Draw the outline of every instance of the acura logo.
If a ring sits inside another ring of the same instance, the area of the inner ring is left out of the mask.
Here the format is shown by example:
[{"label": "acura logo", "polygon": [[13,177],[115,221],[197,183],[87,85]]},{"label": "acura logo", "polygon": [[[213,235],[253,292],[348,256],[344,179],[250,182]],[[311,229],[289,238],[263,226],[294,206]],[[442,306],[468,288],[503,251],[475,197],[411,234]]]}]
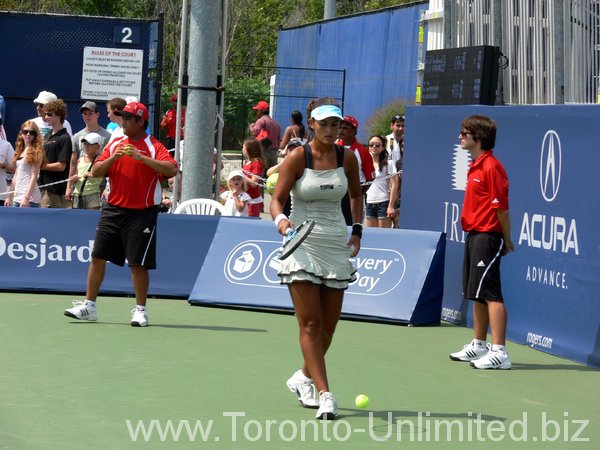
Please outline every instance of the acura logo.
[{"label": "acura logo", "polygon": [[560,184],[562,155],[559,135],[554,130],[550,130],[545,133],[542,145],[540,159],[540,185],[543,198],[548,202],[552,202],[557,196]]}]

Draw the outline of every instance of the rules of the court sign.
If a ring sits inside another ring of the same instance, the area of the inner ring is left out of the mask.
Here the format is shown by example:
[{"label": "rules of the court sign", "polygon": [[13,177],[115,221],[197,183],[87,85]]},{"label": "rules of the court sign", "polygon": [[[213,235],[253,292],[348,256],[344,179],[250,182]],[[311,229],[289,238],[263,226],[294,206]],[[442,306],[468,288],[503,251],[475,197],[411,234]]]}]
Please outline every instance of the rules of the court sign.
[{"label": "rules of the court sign", "polygon": [[129,96],[141,97],[143,66],[143,50],[134,49],[91,47],[84,47],[82,70],[81,98],[88,99],[109,100],[115,97],[125,98]]}]

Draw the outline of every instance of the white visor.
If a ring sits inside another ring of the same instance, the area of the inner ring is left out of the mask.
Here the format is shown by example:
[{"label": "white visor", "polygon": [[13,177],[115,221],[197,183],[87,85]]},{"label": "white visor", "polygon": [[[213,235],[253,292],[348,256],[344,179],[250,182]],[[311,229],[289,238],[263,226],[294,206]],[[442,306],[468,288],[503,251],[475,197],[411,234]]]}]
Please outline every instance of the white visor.
[{"label": "white visor", "polygon": [[338,106],[334,105],[323,105],[318,107],[311,111],[311,118],[318,120],[322,120],[331,117],[335,117],[343,120],[343,118],[341,110]]}]

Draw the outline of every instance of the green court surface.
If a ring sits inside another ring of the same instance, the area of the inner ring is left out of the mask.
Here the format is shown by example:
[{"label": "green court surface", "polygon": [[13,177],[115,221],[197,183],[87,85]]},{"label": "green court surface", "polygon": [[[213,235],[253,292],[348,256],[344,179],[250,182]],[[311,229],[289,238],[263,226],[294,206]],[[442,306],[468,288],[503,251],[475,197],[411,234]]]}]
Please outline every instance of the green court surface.
[{"label": "green court surface", "polygon": [[[4,293],[0,295],[0,449],[20,450],[223,449],[375,449],[380,448],[457,449],[537,449],[600,448],[600,371],[514,344],[508,344],[514,369],[509,371],[477,371],[465,363],[450,362],[447,354],[471,340],[471,330],[451,325],[417,328],[348,321],[341,321],[327,360],[331,387],[339,402],[340,420],[327,423],[314,420],[315,411],[302,408],[284,383],[299,366],[301,358],[297,341],[297,327],[294,316],[227,309],[192,307],[182,300],[149,300],[150,328],[132,328],[129,323],[132,298],[100,298],[98,323],[78,322],[63,316],[63,309],[70,307],[71,296]],[[355,408],[354,397],[362,392],[370,397],[371,405],[365,410]]]}]

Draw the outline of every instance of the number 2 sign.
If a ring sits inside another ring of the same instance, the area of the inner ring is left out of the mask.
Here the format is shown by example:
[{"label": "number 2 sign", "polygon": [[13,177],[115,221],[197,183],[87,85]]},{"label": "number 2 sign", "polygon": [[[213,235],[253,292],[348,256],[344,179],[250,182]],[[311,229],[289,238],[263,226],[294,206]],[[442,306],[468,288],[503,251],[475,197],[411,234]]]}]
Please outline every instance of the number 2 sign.
[{"label": "number 2 sign", "polygon": [[114,31],[113,42],[119,44],[139,44],[140,38],[140,31],[138,27],[126,26],[115,26]]}]

